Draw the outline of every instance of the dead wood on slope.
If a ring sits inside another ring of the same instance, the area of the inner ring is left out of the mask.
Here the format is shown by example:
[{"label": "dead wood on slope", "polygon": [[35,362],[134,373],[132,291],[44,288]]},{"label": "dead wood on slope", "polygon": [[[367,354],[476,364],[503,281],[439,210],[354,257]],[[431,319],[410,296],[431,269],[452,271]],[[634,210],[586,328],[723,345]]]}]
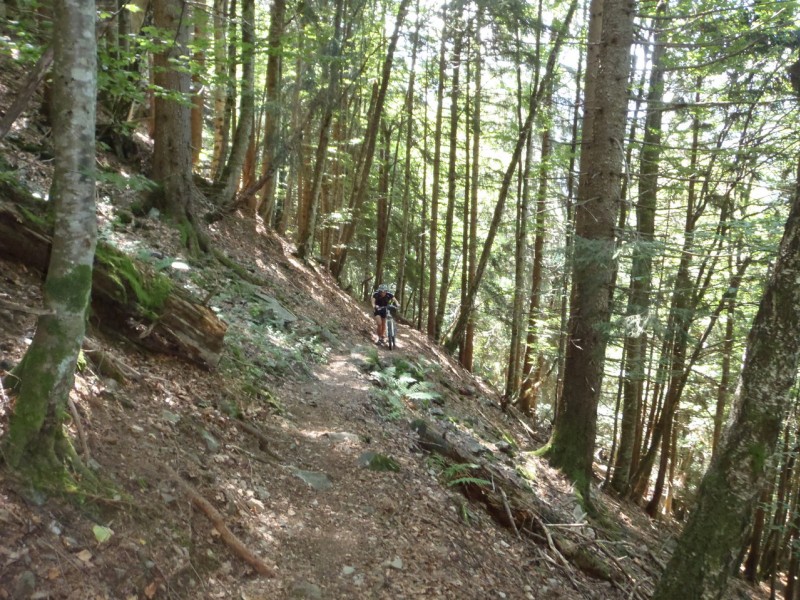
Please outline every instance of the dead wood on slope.
[{"label": "dead wood on slope", "polygon": [[[158,308],[144,308],[139,301],[139,292],[133,279],[138,276],[145,280],[153,275],[146,266],[110,246],[100,243],[94,266],[92,296],[92,324],[105,331],[120,334],[134,343],[151,351],[175,355],[206,368],[215,368],[219,361],[227,325],[209,308],[201,304],[176,285],[171,287]],[[44,274],[48,266],[51,241],[45,218],[40,217],[18,204],[0,200],[0,255],[16,261]],[[123,262],[133,266],[134,273],[121,271]]]}]

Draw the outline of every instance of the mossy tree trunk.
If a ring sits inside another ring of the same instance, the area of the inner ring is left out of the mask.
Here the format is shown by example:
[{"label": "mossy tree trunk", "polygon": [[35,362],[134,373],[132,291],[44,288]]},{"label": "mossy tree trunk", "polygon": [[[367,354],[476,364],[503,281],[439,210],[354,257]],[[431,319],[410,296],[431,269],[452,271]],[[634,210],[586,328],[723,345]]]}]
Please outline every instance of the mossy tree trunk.
[{"label": "mossy tree trunk", "polygon": [[94,195],[96,65],[95,4],[93,0],[63,0],[55,3],[53,91],[54,97],[53,131],[55,166],[51,188],[51,198],[55,211],[53,244],[44,291],[44,307],[49,312],[38,319],[34,338],[15,375],[19,377],[16,406],[12,416],[4,449],[7,462],[11,467],[43,475],[60,470],[68,450],[63,430],[65,409],[74,381],[74,373],[85,330],[86,313],[89,302],[92,278],[92,266],[97,236]]},{"label": "mossy tree trunk", "polygon": [[772,276],[768,283],[748,338],[746,357],[741,377],[740,394],[732,410],[734,416],[721,444],[701,484],[697,504],[653,596],[655,600],[678,598],[724,598],[727,579],[735,566],[748,531],[755,504],[763,486],[769,457],[773,454],[785,414],[789,393],[795,382],[800,349],[800,283],[796,275],[800,267],[800,165],[798,165],[798,184]]}]

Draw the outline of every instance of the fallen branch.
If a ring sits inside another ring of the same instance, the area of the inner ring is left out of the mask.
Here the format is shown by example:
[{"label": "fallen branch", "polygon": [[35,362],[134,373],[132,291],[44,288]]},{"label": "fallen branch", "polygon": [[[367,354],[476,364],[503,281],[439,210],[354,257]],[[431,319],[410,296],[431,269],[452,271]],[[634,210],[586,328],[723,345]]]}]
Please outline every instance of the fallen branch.
[{"label": "fallen branch", "polygon": [[517,538],[521,540],[521,535],[517,527],[512,514],[505,491],[501,488],[498,488],[502,497],[504,506],[510,523]]},{"label": "fallen branch", "polygon": [[189,484],[168,466],[167,471],[175,482],[189,497],[193,505],[206,515],[211,522],[215,530],[219,533],[222,540],[232,551],[236,555],[252,567],[259,574],[270,577],[275,577],[275,571],[244,545],[225,524],[222,515]]}]

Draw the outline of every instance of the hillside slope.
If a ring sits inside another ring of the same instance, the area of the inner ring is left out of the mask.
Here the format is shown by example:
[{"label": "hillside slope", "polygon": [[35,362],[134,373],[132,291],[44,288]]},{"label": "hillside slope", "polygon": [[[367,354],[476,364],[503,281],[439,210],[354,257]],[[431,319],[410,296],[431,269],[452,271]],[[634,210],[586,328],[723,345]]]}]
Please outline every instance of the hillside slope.
[{"label": "hillside slope", "polygon": [[[86,461],[120,490],[115,498],[27,496],[23,488],[0,473],[0,598],[644,598],[657,575],[665,544],[616,518],[621,509],[602,499],[603,525],[588,522],[563,478],[526,452],[541,444],[517,419],[500,411],[498,398],[415,331],[402,326],[396,352],[373,347],[367,310],[343,293],[322,269],[305,266],[293,258],[289,244],[270,233],[256,234],[250,221],[234,217],[216,225],[214,241],[263,282],[257,287],[210,260],[198,265],[180,256],[178,235],[153,218],[123,226],[106,221],[106,238],[166,267],[180,284],[207,301],[229,325],[225,352],[219,368],[209,373],[173,357],[150,354],[95,333],[95,342],[142,377],[122,386],[87,367],[79,375],[74,398],[76,411],[72,434]],[[469,446],[475,463],[505,463],[527,476],[528,493],[562,520],[547,527],[551,539],[500,525],[479,500],[468,500],[469,484],[490,488],[496,481],[457,482],[472,470],[429,451],[408,424],[419,417]],[[0,259],[0,297],[31,307],[38,304],[40,277],[20,265]],[[0,311],[3,369],[18,361],[34,328],[34,316],[7,309]],[[222,521],[270,570],[261,576],[223,541],[189,494],[196,494],[216,508]],[[93,526],[113,530],[108,541],[99,542]],[[4,396],[0,407],[5,425],[11,401]],[[569,544],[582,544],[590,551],[570,554]]]},{"label": "hillside slope", "polygon": [[[667,556],[672,530],[653,526],[635,507],[620,505],[598,492],[599,519],[588,519],[564,478],[531,454],[546,438],[502,410],[497,396],[416,331],[402,325],[396,352],[374,347],[366,308],[341,291],[322,267],[304,265],[293,257],[291,244],[235,214],[211,227],[212,242],[247,272],[246,280],[210,257],[192,261],[182,254],[179,234],[155,215],[132,216],[135,192],[116,189],[109,176],[99,189],[102,238],[171,278],[198,301],[211,307],[229,325],[220,366],[209,372],[173,356],[154,354],[108,333],[94,320],[90,336],[102,359],[122,365],[128,376],[124,384],[99,374],[98,363],[89,362],[76,377],[70,433],[83,460],[116,489],[109,495],[72,494],[66,497],[31,491],[0,468],[0,598],[146,599],[411,598],[647,598]],[[40,304],[41,273],[0,255],[0,377],[22,357],[35,327],[35,307]],[[7,171],[43,197],[48,187],[47,132],[32,121],[0,144]],[[0,395],[0,435],[4,434],[14,399]],[[760,597],[757,590],[741,588],[728,597]],[[112,175],[120,167],[103,155],[99,163]]]}]

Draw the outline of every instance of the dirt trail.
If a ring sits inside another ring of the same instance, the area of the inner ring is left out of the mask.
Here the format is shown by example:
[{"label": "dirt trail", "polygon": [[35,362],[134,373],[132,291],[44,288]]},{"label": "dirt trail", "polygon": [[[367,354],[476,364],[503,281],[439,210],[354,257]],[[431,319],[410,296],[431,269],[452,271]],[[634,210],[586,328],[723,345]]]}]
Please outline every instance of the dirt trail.
[{"label": "dirt trail", "polygon": [[[488,525],[479,515],[470,526],[463,521],[464,498],[445,489],[427,468],[425,457],[415,449],[414,440],[405,420],[387,421],[381,416],[370,393],[374,386],[356,365],[365,362],[365,348],[356,348],[353,352],[332,356],[330,362],[317,369],[315,380],[304,383],[289,382],[279,390],[286,403],[286,439],[290,446],[275,448],[287,461],[304,470],[327,475],[331,487],[319,490],[303,482],[297,474],[285,471],[273,474],[281,482],[265,503],[268,510],[285,515],[272,529],[267,552],[281,573],[291,571],[291,578],[254,582],[245,589],[250,598],[298,597],[343,598],[514,598],[535,597],[526,591],[542,585],[515,568],[526,552],[511,536]],[[358,459],[368,451],[394,458],[401,468],[398,472],[371,470],[360,465]]]}]

